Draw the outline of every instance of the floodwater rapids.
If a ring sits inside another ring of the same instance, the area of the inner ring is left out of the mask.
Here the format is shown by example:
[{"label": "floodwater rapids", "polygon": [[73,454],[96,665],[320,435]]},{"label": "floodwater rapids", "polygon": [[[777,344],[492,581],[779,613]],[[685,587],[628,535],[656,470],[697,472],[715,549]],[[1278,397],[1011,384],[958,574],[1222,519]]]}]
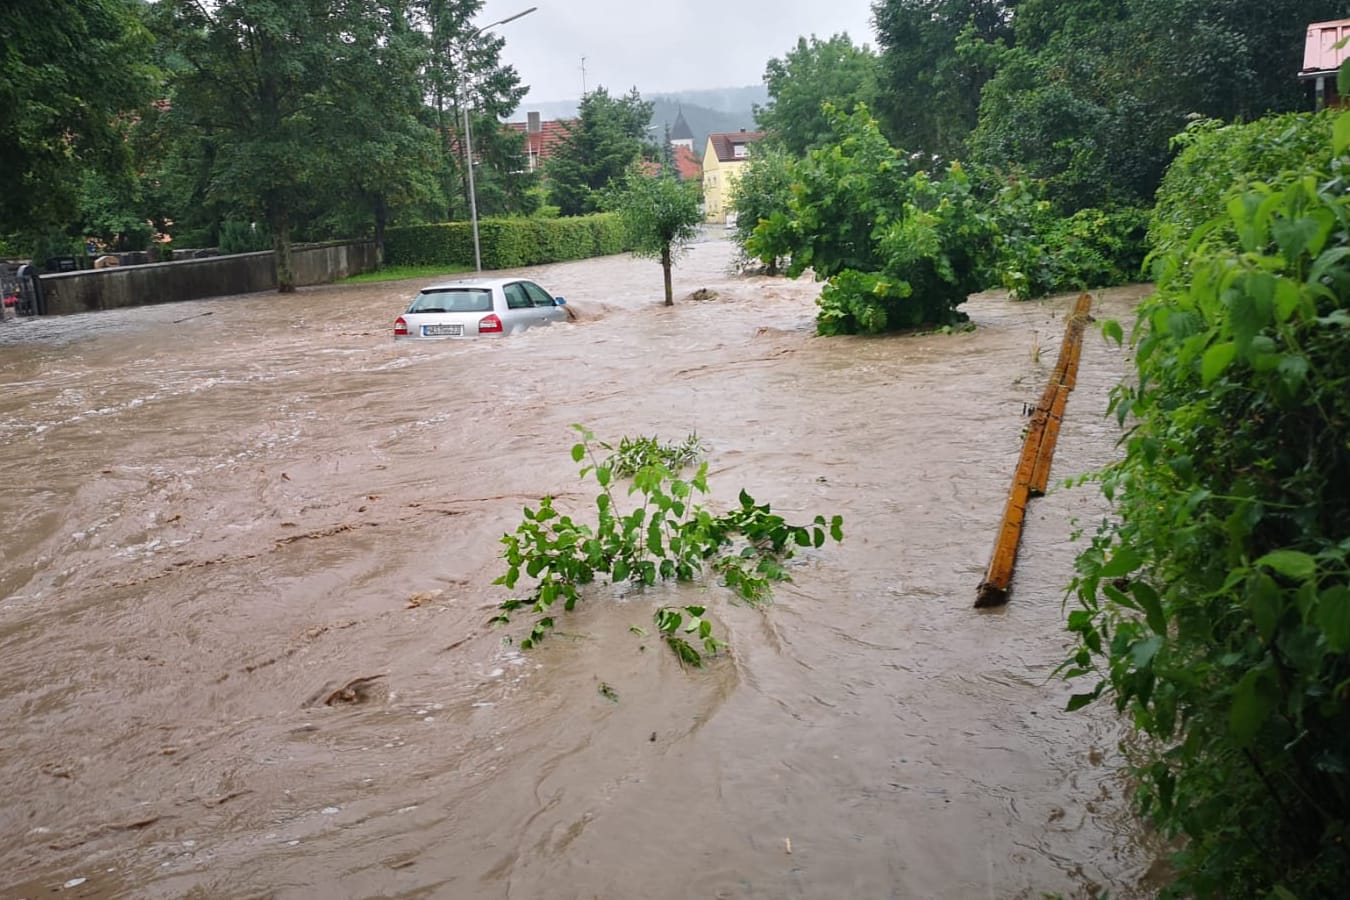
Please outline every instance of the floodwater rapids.
[{"label": "floodwater rapids", "polygon": [[[1062,712],[1073,688],[1051,674],[1069,647],[1061,608],[1080,528],[1090,533],[1106,512],[1095,487],[1058,488],[1031,505],[1010,606],[990,613],[971,609],[996,534],[1026,419],[1053,366],[1072,297],[1018,304],[992,292],[967,302],[973,332],[828,339],[813,336],[815,283],[730,275],[731,245],[713,239],[696,245],[675,270],[676,306],[662,307],[660,265],[621,256],[527,270],[577,312],[577,321],[500,340],[395,344],[391,322],[423,281],[325,287],[0,325],[0,897],[158,898],[1005,898],[1149,896],[1156,851],[1131,813],[1117,745],[1123,729],[1110,709]],[[624,593],[598,584],[537,650],[516,650],[527,617],[503,629],[486,624],[503,598],[499,539],[544,494],[578,518],[593,510],[594,483],[579,481],[569,454],[578,422],[605,438],[699,434],[707,448],[714,507],[725,508],[742,488],[792,521],[842,514],[846,541],[801,554],[767,607],[737,605],[713,582]],[[1054,464],[1054,484],[1111,460],[1120,433],[1104,406],[1129,357],[1090,329]],[[633,633],[660,603],[706,603],[729,650],[705,670],[686,670],[658,641]],[[1128,318],[1142,287],[1100,293],[1093,314]],[[705,286],[719,295],[700,302],[680,297]],[[323,701],[358,678],[345,703]]]}]

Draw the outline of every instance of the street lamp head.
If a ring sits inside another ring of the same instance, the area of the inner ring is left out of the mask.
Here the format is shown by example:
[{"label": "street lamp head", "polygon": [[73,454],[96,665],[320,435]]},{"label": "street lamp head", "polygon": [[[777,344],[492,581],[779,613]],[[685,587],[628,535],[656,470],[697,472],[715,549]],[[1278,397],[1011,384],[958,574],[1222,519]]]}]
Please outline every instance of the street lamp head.
[{"label": "street lamp head", "polygon": [[527,9],[500,20],[483,26],[477,29],[474,33],[476,35],[494,27],[512,22],[532,13],[537,11],[537,7],[531,7]]},{"label": "street lamp head", "polygon": [[536,11],[538,7],[531,7],[527,9],[502,20],[499,24],[505,24],[516,20]]}]

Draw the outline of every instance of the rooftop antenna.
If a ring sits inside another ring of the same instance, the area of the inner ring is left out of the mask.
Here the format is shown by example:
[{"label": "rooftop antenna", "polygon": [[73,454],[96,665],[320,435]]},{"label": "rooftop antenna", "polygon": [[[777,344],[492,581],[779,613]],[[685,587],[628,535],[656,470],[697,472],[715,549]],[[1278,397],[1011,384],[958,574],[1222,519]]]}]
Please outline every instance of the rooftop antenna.
[{"label": "rooftop antenna", "polygon": [[586,94],[586,66],[585,68],[586,57],[582,55],[580,70],[581,70],[582,90],[582,97],[585,98]]}]

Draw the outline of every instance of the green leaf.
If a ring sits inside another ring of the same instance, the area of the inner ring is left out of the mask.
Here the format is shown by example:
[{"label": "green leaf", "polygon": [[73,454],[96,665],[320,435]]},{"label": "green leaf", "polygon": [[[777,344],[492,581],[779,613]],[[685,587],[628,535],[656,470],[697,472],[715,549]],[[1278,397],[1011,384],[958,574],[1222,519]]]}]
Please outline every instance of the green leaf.
[{"label": "green leaf", "polygon": [[585,445],[581,443],[576,443],[571,450],[571,455],[574,462],[579,462],[585,457]]},{"label": "green leaf", "polygon": [[1093,614],[1087,610],[1073,610],[1069,615],[1067,623],[1067,627],[1069,631],[1077,632],[1086,630],[1091,628],[1093,624]]},{"label": "green leaf", "polygon": [[1277,550],[1263,556],[1256,561],[1256,565],[1269,567],[1280,574],[1293,579],[1302,580],[1312,577],[1316,571],[1316,559],[1307,553],[1291,550]]},{"label": "green leaf", "polygon": [[1096,573],[1098,577],[1106,579],[1125,576],[1135,571],[1142,564],[1143,556],[1136,550],[1129,547],[1121,547]]},{"label": "green leaf", "polygon": [[[1250,289],[1246,291],[1238,290],[1233,292],[1230,303],[1230,322],[1236,344],[1245,351],[1251,344],[1253,340],[1269,322],[1269,313],[1263,308],[1262,299],[1255,290],[1261,282],[1254,279],[1246,286]],[[1271,296],[1269,306],[1273,312],[1273,281],[1270,285]]]},{"label": "green leaf", "polygon": [[1262,573],[1254,576],[1248,591],[1248,603],[1252,611],[1253,621],[1260,636],[1268,642],[1274,634],[1281,610],[1283,597],[1279,587],[1269,575]]},{"label": "green leaf", "polygon": [[1281,378],[1290,391],[1297,391],[1303,383],[1309,370],[1309,364],[1307,358],[1298,354],[1291,353],[1282,355],[1277,369]]},{"label": "green leaf", "polygon": [[1201,366],[1202,384],[1209,387],[1228,367],[1236,357],[1237,347],[1233,342],[1224,342],[1210,347],[1203,355]]},{"label": "green leaf", "polygon": [[1122,345],[1124,336],[1123,329],[1119,321],[1112,319],[1108,319],[1101,323],[1101,332],[1106,339],[1114,341],[1117,346]]},{"label": "green leaf", "polygon": [[1149,667],[1163,643],[1163,636],[1155,635],[1134,644],[1130,652],[1132,662],[1136,669],[1144,669]]},{"label": "green leaf", "polygon": [[1160,596],[1151,586],[1143,582],[1136,581],[1131,584],[1130,591],[1140,607],[1144,610],[1147,624],[1155,634],[1166,636],[1167,632],[1167,620]]},{"label": "green leaf", "polygon": [[1099,697],[1100,690],[1091,692],[1072,695],[1066,705],[1066,711],[1071,712],[1079,710],[1093,702]]},{"label": "green leaf", "polygon": [[1316,616],[1317,624],[1324,632],[1328,647],[1334,652],[1343,653],[1350,649],[1350,589],[1344,585],[1337,585],[1322,591],[1318,598]]},{"label": "green leaf", "polygon": [[1240,746],[1249,745],[1276,708],[1278,691],[1272,672],[1267,668],[1251,669],[1235,687],[1229,718],[1229,733]]},{"label": "green leaf", "polygon": [[842,531],[843,520],[842,516],[836,515],[831,518],[830,525],[830,534],[836,542],[842,542],[843,538],[843,529]]},{"label": "green leaf", "polygon": [[[1343,113],[1336,118],[1333,128],[1333,151],[1335,155],[1343,155],[1350,146],[1350,115]],[[1338,82],[1341,76],[1338,72]]]}]

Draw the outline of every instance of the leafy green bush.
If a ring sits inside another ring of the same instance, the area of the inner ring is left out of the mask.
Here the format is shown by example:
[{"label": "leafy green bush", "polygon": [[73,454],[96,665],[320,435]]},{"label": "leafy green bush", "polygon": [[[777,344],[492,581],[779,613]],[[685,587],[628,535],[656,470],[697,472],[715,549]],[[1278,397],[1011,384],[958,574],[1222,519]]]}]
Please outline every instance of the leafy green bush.
[{"label": "leafy green bush", "polygon": [[1080,210],[1065,219],[1033,184],[1017,179],[998,192],[994,211],[998,222],[998,269],[1001,282],[1013,299],[1026,300],[1061,292],[1122,284],[1139,278],[1143,265],[1148,212],[1131,206],[1108,210],[1092,208]]},{"label": "leafy green bush", "polygon": [[[1169,838],[1183,838],[1173,894],[1204,898],[1339,897],[1350,882],[1350,332],[1350,203],[1342,173],[1350,140],[1350,114],[1334,120],[1335,148],[1298,168],[1280,149],[1279,186],[1251,182],[1254,172],[1231,173],[1242,189],[1225,196],[1223,223],[1198,228],[1189,242],[1169,239],[1158,261],[1158,293],[1140,308],[1136,336],[1137,385],[1117,388],[1111,405],[1122,422],[1134,419],[1125,458],[1099,476],[1116,512],[1079,557],[1068,624],[1080,645],[1066,665],[1069,677],[1100,676],[1095,688],[1072,699],[1070,709],[1109,695],[1147,738],[1137,751],[1138,803]],[[1207,187],[1192,202],[1209,206],[1232,158],[1227,152],[1192,155],[1179,164]],[[1306,146],[1307,136],[1271,132],[1258,128],[1282,148]],[[1303,116],[1284,122],[1326,136],[1326,119]],[[1181,222],[1175,194],[1162,221]],[[1270,158],[1258,153],[1241,157],[1263,166]]]},{"label": "leafy green bush", "polygon": [[[550,497],[542,498],[537,508],[527,508],[515,533],[502,536],[507,571],[493,582],[514,590],[523,575],[535,581],[527,595],[506,600],[494,622],[507,624],[511,613],[526,608],[537,615],[529,635],[520,642],[524,650],[534,646],[555,628],[554,604],[561,600],[565,611],[572,611],[582,598],[580,589],[605,573],[613,583],[627,582],[634,587],[655,585],[659,581],[693,581],[710,567],[738,597],[753,604],[767,600],[772,583],[792,580],[783,565],[801,547],[821,547],[828,536],[842,541],[842,518],[817,516],[811,526],[792,525],[741,490],[738,507],[715,517],[697,499],[708,494],[706,461],[688,481],[677,478],[661,461],[648,461],[635,470],[627,494],[642,499],[630,512],[621,513],[614,489],[615,467],[597,458],[596,448],[618,454],[618,462],[637,460],[610,445],[596,442],[593,433],[574,425],[583,439],[571,449],[574,462],[590,461],[581,469],[581,477],[592,476],[602,490],[595,498],[597,522],[594,527],[557,512]],[[702,606],[658,607],[653,616],[659,633],[683,664],[701,666],[704,654],[715,654],[723,644],[715,638]],[[702,654],[689,642],[688,635],[703,644]]]},{"label": "leafy green bush", "polygon": [[817,328],[822,334],[865,333],[930,324],[942,325],[965,320],[956,309],[970,294],[986,286],[990,277],[995,231],[991,210],[974,196],[970,180],[960,165],[953,163],[941,179],[913,170],[907,157],[889,145],[864,106],[851,115],[830,114],[838,143],[812,152],[791,168],[792,185],[786,213],[779,211],[760,221],[745,246],[753,258],[790,257],[787,275],[797,277],[810,268],[817,278],[833,282],[829,301],[824,300]]},{"label": "leafy green bush", "polygon": [[232,254],[264,251],[272,248],[272,240],[269,232],[264,224],[227,220],[221,223],[219,245],[220,252],[224,254]]},{"label": "leafy green bush", "polygon": [[1283,185],[1323,157],[1331,135],[1335,112],[1315,114],[1292,114],[1269,117],[1245,124],[1226,124],[1208,118],[1194,122],[1173,142],[1182,149],[1163,178],[1156,195],[1156,205],[1149,224],[1148,245],[1154,252],[1162,253],[1184,245],[1199,226],[1223,218],[1225,201],[1235,183],[1242,188],[1256,181],[1272,185]]},{"label": "leafy green bush", "polygon": [[[504,269],[620,253],[625,249],[622,226],[611,213],[556,219],[534,218],[481,219],[479,223],[481,259],[485,269]],[[385,238],[386,261],[392,265],[470,265],[474,264],[472,227],[466,221],[439,224],[395,227],[387,230]]]},{"label": "leafy green bush", "polygon": [[898,312],[903,302],[912,295],[912,289],[906,284],[892,280],[881,274],[844,270],[828,281],[818,299],[817,332],[826,336],[863,333],[872,334],[886,331],[891,322],[891,312]]},{"label": "leafy green bush", "polygon": [[678,473],[686,466],[703,457],[705,450],[701,440],[696,433],[691,433],[680,443],[662,441],[654,436],[622,437],[618,447],[601,463],[619,477],[632,477],[641,468],[656,463],[664,466],[673,473]]},{"label": "leafy green bush", "polygon": [[767,240],[757,242],[753,253],[748,249],[758,224],[779,217],[775,226],[767,230],[766,234],[781,235],[788,214],[793,176],[793,160],[784,151],[760,144],[752,145],[750,159],[744,166],[736,182],[731,198],[731,209],[736,215],[736,225],[733,239],[741,249],[742,255],[765,266],[770,275],[777,274],[780,263],[788,254],[788,248]]}]

